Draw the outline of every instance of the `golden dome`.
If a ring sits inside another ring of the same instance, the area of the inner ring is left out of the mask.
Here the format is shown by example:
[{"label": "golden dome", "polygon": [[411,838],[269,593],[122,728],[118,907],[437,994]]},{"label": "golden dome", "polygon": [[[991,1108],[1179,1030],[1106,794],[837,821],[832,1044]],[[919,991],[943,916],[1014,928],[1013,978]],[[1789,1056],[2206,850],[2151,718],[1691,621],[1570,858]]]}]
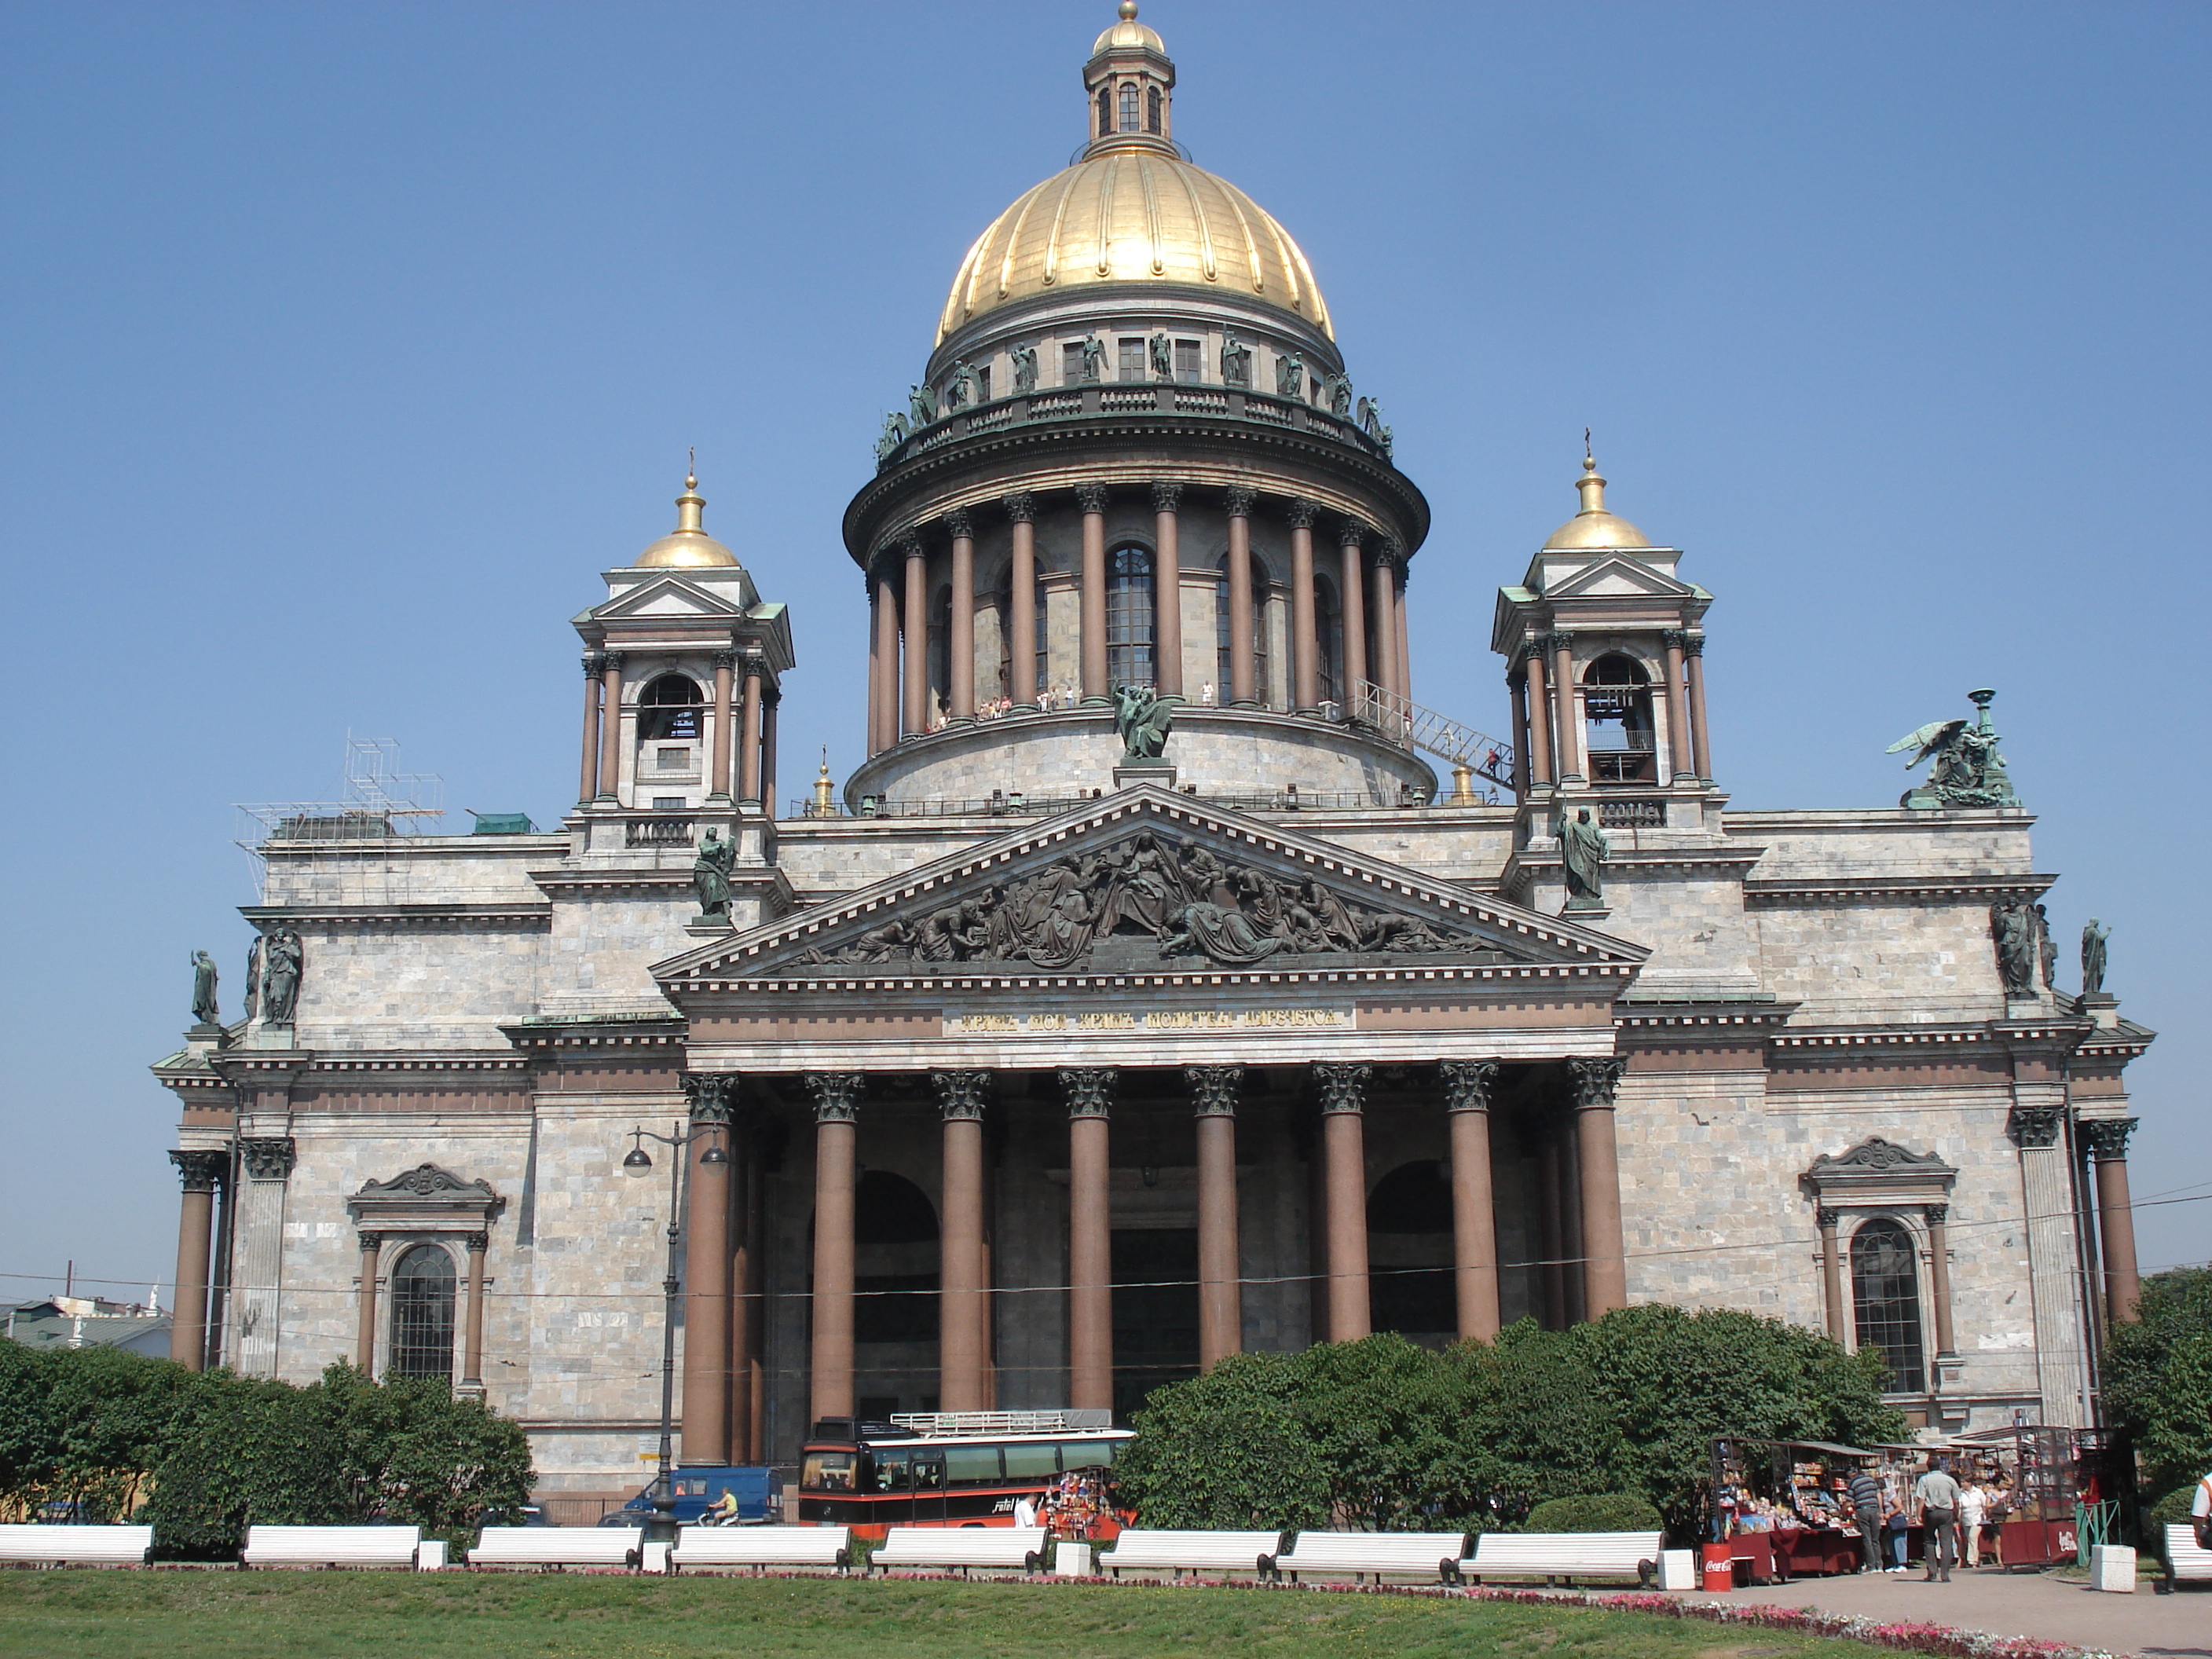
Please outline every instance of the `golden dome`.
[{"label": "golden dome", "polygon": [[1094,44],[1092,58],[1115,48],[1133,48],[1147,50],[1164,55],[1164,43],[1157,33],[1136,21],[1139,9],[1134,0],[1123,0],[1117,11],[1121,21],[1102,32]]},{"label": "golden dome", "polygon": [[634,568],[691,568],[738,566],[739,562],[731,550],[702,531],[704,499],[696,493],[696,476],[686,476],[684,494],[675,499],[680,513],[678,529],[650,544],[635,561]]},{"label": "golden dome", "polygon": [[1606,480],[1596,473],[1594,457],[1585,454],[1584,476],[1576,483],[1583,501],[1582,510],[1546,539],[1543,547],[1547,550],[1646,549],[1655,546],[1635,525],[1607,511],[1603,501]]},{"label": "golden dome", "polygon": [[[972,319],[1012,301],[1095,283],[1169,283],[1222,289],[1295,313],[1333,339],[1328,309],[1301,249],[1273,218],[1229,182],[1163,151],[1133,145],[1093,155],[1024,193],[982,233],[961,264],[945,307],[938,337],[940,343]],[[1107,32],[1138,27],[1131,21]]]}]

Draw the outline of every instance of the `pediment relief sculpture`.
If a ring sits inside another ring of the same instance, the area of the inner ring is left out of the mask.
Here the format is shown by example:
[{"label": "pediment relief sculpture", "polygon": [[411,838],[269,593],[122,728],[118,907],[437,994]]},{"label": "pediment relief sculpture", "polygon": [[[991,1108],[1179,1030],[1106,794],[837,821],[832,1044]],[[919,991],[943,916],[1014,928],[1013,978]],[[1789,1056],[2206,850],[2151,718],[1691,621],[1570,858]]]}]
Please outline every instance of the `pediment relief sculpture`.
[{"label": "pediment relief sculpture", "polygon": [[1905,1169],[1936,1173],[1949,1170],[1939,1154],[1917,1153],[1876,1136],[1871,1136],[1840,1155],[1821,1154],[1814,1159],[1809,1172],[1815,1178],[1832,1171],[1860,1170],[1884,1171]]},{"label": "pediment relief sculpture", "polygon": [[467,1181],[434,1163],[426,1162],[382,1182],[369,1180],[347,1204],[356,1220],[380,1219],[389,1224],[398,1217],[490,1219],[504,1208],[504,1201],[485,1180]]},{"label": "pediment relief sculpture", "polygon": [[1083,970],[1103,955],[1125,969],[1192,957],[1223,966],[1245,966],[1277,958],[1480,953],[1504,959],[1474,934],[1444,932],[1420,917],[1360,905],[1316,878],[1290,879],[1250,865],[1227,862],[1203,842],[1162,836],[1149,829],[1096,851],[1068,854],[1033,874],[910,916],[894,917],[842,945],[817,946],[782,970],[799,974],[823,965],[1020,962],[1048,970]]}]

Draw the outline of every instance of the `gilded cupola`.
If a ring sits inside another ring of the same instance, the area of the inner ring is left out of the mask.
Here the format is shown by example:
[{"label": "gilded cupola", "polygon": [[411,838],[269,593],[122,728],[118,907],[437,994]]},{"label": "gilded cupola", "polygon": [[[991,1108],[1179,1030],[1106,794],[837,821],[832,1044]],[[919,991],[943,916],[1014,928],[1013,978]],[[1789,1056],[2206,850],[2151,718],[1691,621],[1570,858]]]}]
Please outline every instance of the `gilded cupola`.
[{"label": "gilded cupola", "polygon": [[1176,286],[1240,299],[1291,313],[1333,339],[1328,308],[1304,253],[1282,226],[1236,185],[1188,162],[1173,140],[1175,69],[1157,33],[1136,21],[1137,6],[1124,0],[1119,21],[1100,35],[1084,69],[1087,142],[1076,163],[1023,194],[983,231],[962,263],[944,308],[937,338],[941,343],[981,315],[1016,301],[1102,283]]}]

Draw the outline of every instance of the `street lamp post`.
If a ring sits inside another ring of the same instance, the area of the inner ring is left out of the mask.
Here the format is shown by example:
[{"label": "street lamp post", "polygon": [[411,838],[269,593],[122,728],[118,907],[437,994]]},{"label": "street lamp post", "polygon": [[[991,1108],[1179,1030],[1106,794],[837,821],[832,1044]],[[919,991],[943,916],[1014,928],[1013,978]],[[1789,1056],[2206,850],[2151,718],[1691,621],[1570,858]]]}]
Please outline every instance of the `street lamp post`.
[{"label": "street lamp post", "polygon": [[[682,1285],[680,1271],[684,1227],[684,1161],[680,1156],[671,1162],[671,1210],[666,1229],[668,1259],[663,1285],[665,1303],[660,1425],[657,1476],[653,1484],[653,1517],[644,1528],[644,1541],[675,1543],[678,1529],[674,1516],[672,1455],[676,1313]],[[641,1179],[649,1176],[653,1162],[641,1145],[647,1139],[680,1152],[697,1140],[718,1142],[724,1125],[703,1124],[687,1131],[678,1123],[671,1137],[634,1127],[632,1149],[620,1161],[624,1175]],[[698,1160],[703,1165],[727,1164],[729,1157],[719,1144],[709,1144]]]}]

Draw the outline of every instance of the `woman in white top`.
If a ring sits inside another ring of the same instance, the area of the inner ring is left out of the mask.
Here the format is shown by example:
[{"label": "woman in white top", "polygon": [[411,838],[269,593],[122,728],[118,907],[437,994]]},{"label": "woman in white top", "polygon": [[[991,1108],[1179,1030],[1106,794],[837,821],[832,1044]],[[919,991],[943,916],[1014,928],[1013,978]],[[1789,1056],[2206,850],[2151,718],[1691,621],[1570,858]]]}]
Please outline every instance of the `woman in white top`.
[{"label": "woman in white top", "polygon": [[1958,1522],[1964,1563],[1969,1569],[1978,1567],[1981,1532],[1986,1517],[1988,1504],[1987,1495],[1977,1481],[1970,1479],[1961,1486]]}]

